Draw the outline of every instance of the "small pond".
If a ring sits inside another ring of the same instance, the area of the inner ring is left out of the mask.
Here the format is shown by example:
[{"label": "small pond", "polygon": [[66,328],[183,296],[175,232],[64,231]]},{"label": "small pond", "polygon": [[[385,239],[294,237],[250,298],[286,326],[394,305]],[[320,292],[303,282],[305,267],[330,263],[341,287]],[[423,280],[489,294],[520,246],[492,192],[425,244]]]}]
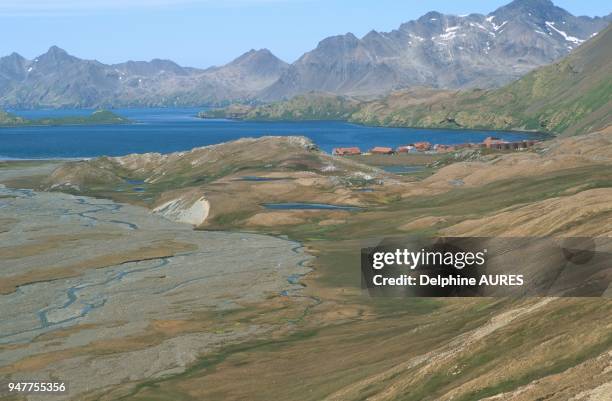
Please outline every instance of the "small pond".
[{"label": "small pond", "polygon": [[362,209],[354,206],[338,205],[331,204],[313,203],[309,203],[290,202],[286,203],[267,203],[262,205],[267,209],[286,210],[336,210],[357,211]]},{"label": "small pond", "polygon": [[381,169],[389,173],[396,174],[407,174],[424,171],[426,167],[417,165],[392,165],[390,166],[380,166]]},{"label": "small pond", "polygon": [[248,181],[257,182],[274,181],[285,180],[288,178],[282,177],[271,177],[251,176],[245,176],[235,179],[238,181]]}]

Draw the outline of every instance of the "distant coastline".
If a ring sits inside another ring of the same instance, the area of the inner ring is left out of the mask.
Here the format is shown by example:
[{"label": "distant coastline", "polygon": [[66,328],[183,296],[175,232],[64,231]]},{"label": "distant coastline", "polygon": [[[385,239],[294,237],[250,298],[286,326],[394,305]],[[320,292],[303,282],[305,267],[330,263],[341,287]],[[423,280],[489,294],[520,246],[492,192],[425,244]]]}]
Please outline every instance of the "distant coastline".
[{"label": "distant coastline", "polygon": [[553,133],[535,130],[508,129],[486,128],[452,127],[440,127],[392,125],[374,124],[370,124],[366,122],[358,122],[347,119],[260,119],[256,119],[233,117],[203,117],[199,115],[195,115],[193,116],[204,120],[217,121],[253,122],[256,123],[281,123],[320,122],[342,122],[362,127],[383,128],[396,128],[423,129],[435,131],[459,131],[502,133],[514,133],[535,135],[543,139],[551,139],[555,137]]},{"label": "distant coastline", "polygon": [[50,162],[58,162],[81,161],[85,161],[93,159],[95,157],[59,157],[55,158],[51,157],[45,158],[22,158],[8,157],[0,155],[0,163],[4,163],[35,162],[39,162],[43,163]]},{"label": "distant coastline", "polygon": [[71,126],[94,125],[128,124],[132,121],[107,110],[97,110],[89,115],[81,116],[74,116],[70,115],[58,117],[48,117],[33,119],[18,116],[12,113],[0,111],[0,128],[36,127],[51,126]]},{"label": "distant coastline", "polygon": [[[238,122],[232,120],[218,121],[194,118],[195,109],[163,109],[156,108],[134,110],[120,109],[120,113],[133,123],[114,125],[97,125],[31,126],[23,131],[20,127],[0,129],[0,140],[5,145],[0,151],[1,156],[24,159],[61,158],[108,156],[117,156],[135,153],[167,153],[190,150],[199,147],[227,142],[247,137],[300,135],[310,138],[321,150],[331,154],[335,147],[357,146],[364,150],[379,146],[397,147],[417,142],[428,141],[433,144],[447,144],[480,143],[488,136],[496,136],[510,142],[545,137],[538,133],[526,133],[506,131],[425,129],[374,127],[341,121],[308,121],[286,122],[281,121],[267,122],[242,121]],[[62,111],[50,115],[45,113],[45,117],[60,117],[73,111]],[[28,117],[39,117],[39,113],[24,114]],[[81,114],[79,110],[74,110],[74,114]]]}]

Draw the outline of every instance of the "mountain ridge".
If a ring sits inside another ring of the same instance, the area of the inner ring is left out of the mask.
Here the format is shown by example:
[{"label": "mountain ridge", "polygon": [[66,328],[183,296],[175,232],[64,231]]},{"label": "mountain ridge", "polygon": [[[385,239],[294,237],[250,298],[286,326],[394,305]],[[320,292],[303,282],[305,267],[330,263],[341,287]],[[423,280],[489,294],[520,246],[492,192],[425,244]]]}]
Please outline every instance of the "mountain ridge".
[{"label": "mountain ridge", "polygon": [[435,128],[458,128],[537,131],[569,135],[589,132],[605,128],[612,124],[612,31],[612,24],[564,58],[548,66],[539,67],[518,80],[499,88],[484,90],[438,90],[430,88],[415,87],[394,92],[380,99],[359,102],[354,98],[312,92],[305,95],[297,95],[292,99],[256,106],[231,107],[204,112],[199,115],[205,118],[218,118],[225,117],[252,120],[286,120],[341,119],[366,125],[404,127]]},{"label": "mountain ridge", "polygon": [[12,108],[63,107],[124,107],[217,105],[232,102],[256,103],[288,99],[296,95],[317,92],[367,99],[383,96],[393,91],[418,86],[446,89],[485,88],[498,87],[519,78],[534,69],[559,59],[609,24],[612,15],[601,17],[574,16],[548,0],[515,0],[486,15],[474,13],[462,16],[448,15],[432,11],[389,32],[372,30],[360,38],[351,33],[323,38],[318,45],[291,64],[285,63],[266,49],[248,51],[223,66],[214,66],[205,69],[181,66],[171,60],[131,61],[113,64],[81,59],[56,46],[33,60],[28,60],[16,53],[0,58],[0,107]]},{"label": "mountain ridge", "polygon": [[222,66],[203,69],[181,66],[171,60],[155,59],[148,61],[129,61],[113,64],[105,64],[96,60],[81,59],[54,45],[46,52],[30,60],[16,53],[0,58],[0,106],[8,108],[67,107],[109,107],[199,105],[234,100],[247,100],[253,98],[256,92],[275,81],[288,65],[266,49],[250,51]]},{"label": "mountain ridge", "polygon": [[426,86],[443,89],[454,89],[474,87],[496,87],[518,78],[533,69],[559,59],[607,25],[611,17],[576,17],[547,0],[516,0],[486,15],[473,13],[465,16],[446,15],[436,11],[429,12],[417,19],[403,23],[398,29],[387,32],[371,31],[360,39],[351,33],[325,38],[312,50],[293,63],[288,71],[273,85],[262,92],[260,98],[270,101],[287,99],[297,94],[313,91],[331,92],[351,96],[375,96],[411,86]]},{"label": "mountain ridge", "polygon": [[612,25],[579,47],[565,58],[548,66],[541,67],[529,73],[524,77],[501,88],[485,91],[479,90],[448,93],[416,101],[412,94],[404,92],[395,93],[381,100],[368,103],[350,117],[353,122],[377,125],[395,126],[475,128],[507,130],[529,130],[571,135],[603,129],[612,124],[612,50]]}]

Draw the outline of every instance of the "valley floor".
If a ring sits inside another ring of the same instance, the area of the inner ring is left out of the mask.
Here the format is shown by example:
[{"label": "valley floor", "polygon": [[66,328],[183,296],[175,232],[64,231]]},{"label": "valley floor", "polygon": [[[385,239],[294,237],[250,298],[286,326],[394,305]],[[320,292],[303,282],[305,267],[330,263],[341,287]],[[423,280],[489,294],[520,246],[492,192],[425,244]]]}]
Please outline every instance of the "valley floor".
[{"label": "valley floor", "polygon": [[[291,278],[308,273],[309,258],[298,243],[259,234],[193,231],[188,225],[175,223],[139,207],[89,197],[6,188],[3,184],[0,188],[0,254],[2,281],[0,285],[0,375],[15,380],[48,380],[58,376],[69,383],[71,398],[82,399],[84,393],[123,383],[183,371],[197,360],[198,355],[232,343],[248,341],[276,330],[276,322],[244,322],[224,318],[225,313],[243,317],[249,314],[249,305],[259,303],[271,297],[279,310],[278,316],[297,317],[309,302],[298,297],[302,287]],[[0,171],[0,180],[46,171],[47,165]]]},{"label": "valley floor", "polygon": [[[150,155],[64,164],[50,175],[36,166],[21,175],[5,167],[6,183],[0,198],[4,245],[0,252],[4,280],[1,289],[2,332],[11,333],[2,344],[2,376],[64,373],[77,393],[74,399],[109,400],[424,400],[606,400],[612,381],[612,301],[608,298],[404,298],[370,298],[360,290],[359,251],[364,239],[385,235],[419,234],[612,237],[612,131],[603,132],[548,142],[532,153],[479,155],[438,164],[425,174],[396,175],[353,161],[320,154],[299,138],[268,138],[230,143],[169,156]],[[154,215],[151,211],[171,200],[185,210],[202,197],[209,203],[209,213],[197,229],[171,221],[177,214]],[[299,202],[359,206],[356,210],[271,210],[262,206],[265,202]],[[9,189],[26,187],[67,191],[74,194]]]}]

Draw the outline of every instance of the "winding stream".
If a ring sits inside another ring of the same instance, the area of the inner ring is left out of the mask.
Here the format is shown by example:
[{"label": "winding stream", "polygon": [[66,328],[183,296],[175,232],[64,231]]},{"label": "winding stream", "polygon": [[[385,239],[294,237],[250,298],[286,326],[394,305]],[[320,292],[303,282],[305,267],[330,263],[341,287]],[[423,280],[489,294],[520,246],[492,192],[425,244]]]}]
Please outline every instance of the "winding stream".
[{"label": "winding stream", "polygon": [[[93,312],[106,306],[111,299],[115,302],[120,294],[132,297],[139,293],[143,296],[168,297],[180,296],[201,286],[210,286],[228,274],[224,270],[197,269],[188,275],[174,273],[166,286],[163,280],[152,288],[142,287],[143,273],[169,269],[181,269],[212,257],[218,257],[218,253],[204,245],[193,251],[181,252],[173,256],[130,262],[101,269],[91,269],[76,277],[56,282],[49,288],[53,298],[41,305],[32,298],[46,282],[38,282],[17,287],[15,292],[0,297],[5,309],[12,303],[16,305],[39,304],[32,312],[36,319],[29,324],[30,318],[18,325],[16,320],[0,331],[0,343],[11,343],[20,338],[27,338],[54,329],[66,327],[86,318]],[[76,223],[87,230],[103,232],[113,226],[129,230],[150,232],[151,228],[144,229],[141,225],[143,216],[134,220],[126,217],[131,215],[122,204],[90,198],[60,194],[40,193],[45,197],[57,196],[67,200],[55,201],[56,212],[50,211],[51,217],[70,225]],[[18,207],[31,218],[29,210],[36,211],[38,193],[30,190],[10,189],[0,186],[0,195],[8,198],[1,206]],[[275,277],[291,258],[278,256],[277,262],[271,263],[263,261],[251,267],[238,265],[234,274],[257,277],[263,273],[265,277]],[[283,273],[290,288],[279,290],[279,295],[300,298],[299,289],[304,286],[299,282],[302,276],[311,270],[306,264],[312,258],[306,255],[293,262],[303,273]],[[206,243],[206,233],[181,228],[181,232]],[[295,255],[304,255],[302,244],[294,243],[289,250]],[[116,286],[130,276],[135,276],[135,280],[122,289]],[[265,246],[256,248],[264,254],[278,252],[278,244],[267,252]],[[10,198],[22,198],[18,205],[10,205]],[[244,234],[243,240],[253,241],[251,234]],[[321,301],[316,298],[306,297],[317,303]],[[55,229],[64,232],[61,224]],[[74,216],[84,221],[74,221]],[[36,289],[23,290],[31,286]],[[157,218],[149,215],[151,220]],[[227,234],[233,237],[238,234]],[[2,297],[10,303],[5,303]],[[66,283],[65,289],[62,282]]]}]

